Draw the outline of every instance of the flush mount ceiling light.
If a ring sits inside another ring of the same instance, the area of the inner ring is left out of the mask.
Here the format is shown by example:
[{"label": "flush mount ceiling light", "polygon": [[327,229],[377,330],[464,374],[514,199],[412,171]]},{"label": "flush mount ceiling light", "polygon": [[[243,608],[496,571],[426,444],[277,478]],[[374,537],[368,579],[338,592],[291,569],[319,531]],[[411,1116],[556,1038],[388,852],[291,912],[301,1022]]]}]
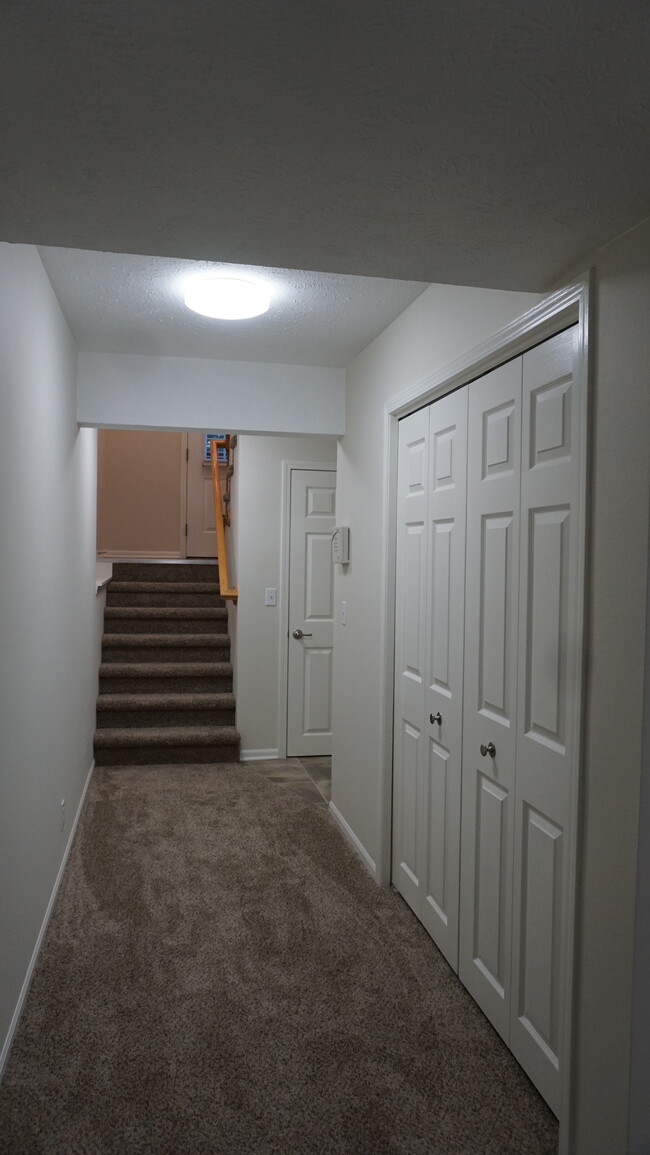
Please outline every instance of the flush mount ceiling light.
[{"label": "flush mount ceiling light", "polygon": [[258,316],[268,311],[270,304],[269,293],[261,284],[236,278],[213,277],[196,279],[185,287],[184,303],[191,310],[206,317],[228,320],[246,319]]}]

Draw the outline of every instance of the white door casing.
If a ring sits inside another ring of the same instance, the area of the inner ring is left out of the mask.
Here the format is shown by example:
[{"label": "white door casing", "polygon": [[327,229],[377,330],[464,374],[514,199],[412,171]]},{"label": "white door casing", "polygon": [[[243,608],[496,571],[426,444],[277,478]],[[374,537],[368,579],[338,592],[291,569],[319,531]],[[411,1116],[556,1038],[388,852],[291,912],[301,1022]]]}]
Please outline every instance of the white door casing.
[{"label": "white door casing", "polygon": [[[322,756],[331,754],[332,671],[334,614],[331,534],[335,521],[336,474],[334,470],[292,469],[290,487],[288,630],[287,756]],[[304,635],[297,640],[293,635],[297,629]]]}]

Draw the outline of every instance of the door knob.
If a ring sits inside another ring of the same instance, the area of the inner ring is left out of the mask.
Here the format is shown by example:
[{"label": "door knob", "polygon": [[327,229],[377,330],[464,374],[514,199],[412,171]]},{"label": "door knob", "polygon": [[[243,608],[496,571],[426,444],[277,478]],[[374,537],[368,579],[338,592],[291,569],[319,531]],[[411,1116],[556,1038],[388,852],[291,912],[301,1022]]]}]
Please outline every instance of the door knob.
[{"label": "door knob", "polygon": [[489,742],[487,745],[483,744],[480,745],[480,752],[483,757],[489,754],[490,757],[494,758],[496,754],[496,748],[494,742]]},{"label": "door knob", "polygon": [[312,633],[305,633],[299,628],[293,629],[293,635],[292,635],[294,639],[299,640],[305,637],[312,637]]},{"label": "door knob", "polygon": [[430,723],[432,724],[436,723],[441,726],[442,720],[442,716],[439,710],[435,716],[432,712],[430,715]]}]

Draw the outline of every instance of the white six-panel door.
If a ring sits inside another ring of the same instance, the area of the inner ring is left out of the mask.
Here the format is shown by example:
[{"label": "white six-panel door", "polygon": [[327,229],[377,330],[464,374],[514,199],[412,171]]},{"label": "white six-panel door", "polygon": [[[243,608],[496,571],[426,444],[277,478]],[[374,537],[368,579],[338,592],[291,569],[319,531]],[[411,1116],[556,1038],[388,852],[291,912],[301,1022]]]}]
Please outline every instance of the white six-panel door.
[{"label": "white six-panel door", "polygon": [[452,965],[457,968],[462,717],[463,599],[465,542],[467,387],[401,422],[398,490],[397,621],[396,698],[394,776],[395,835],[393,849],[395,883]]},{"label": "white six-panel door", "polygon": [[[332,720],[332,669],[334,616],[331,535],[335,519],[336,471],[292,469],[290,497],[289,601],[287,736],[287,756],[325,756],[331,754]],[[299,631],[303,636],[296,638],[293,631]]]},{"label": "white six-panel door", "polygon": [[426,538],[428,496],[427,483],[429,468],[429,411],[424,408],[400,422],[399,437],[397,515],[395,684],[392,877],[395,885],[417,915],[421,914],[421,879],[423,867],[423,798],[426,732],[425,726],[426,598],[427,561]]},{"label": "white six-panel door", "polygon": [[[476,381],[470,388],[468,435],[468,488],[466,580],[461,889],[459,976],[505,1040],[509,1035],[514,793],[516,741],[520,456],[521,432],[521,361],[520,357]],[[480,753],[492,742],[495,753]]]},{"label": "white six-panel door", "polygon": [[424,712],[427,738],[425,751],[423,817],[425,828],[421,920],[454,969],[458,969],[459,872],[461,795],[463,692],[463,632],[464,606],[467,427],[468,387],[463,387],[429,408],[429,454],[425,693]]},{"label": "white six-panel door", "polygon": [[400,422],[397,509],[395,719],[393,823],[393,881],[555,1112],[561,1109],[561,1078],[569,1047],[569,930],[574,904],[575,808],[579,737],[581,642],[581,561],[584,533],[582,444],[585,407],[574,373],[577,331],[574,327]]},{"label": "white six-panel door", "polygon": [[571,910],[570,867],[574,854],[571,814],[578,760],[580,625],[578,614],[581,501],[580,427],[582,416],[573,369],[577,329],[572,328],[523,355],[523,408],[518,688],[515,812],[512,999],[510,1047],[556,1113],[560,1110],[560,1070],[566,1052],[567,1012],[567,917]]}]

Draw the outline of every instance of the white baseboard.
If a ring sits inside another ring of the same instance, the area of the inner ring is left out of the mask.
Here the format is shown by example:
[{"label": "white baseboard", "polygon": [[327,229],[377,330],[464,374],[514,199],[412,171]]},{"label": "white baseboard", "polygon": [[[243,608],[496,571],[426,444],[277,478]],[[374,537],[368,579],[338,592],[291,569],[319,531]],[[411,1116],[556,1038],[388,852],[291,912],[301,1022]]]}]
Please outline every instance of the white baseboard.
[{"label": "white baseboard", "polygon": [[249,761],[273,760],[279,758],[279,751],[276,747],[275,749],[268,748],[266,749],[248,749],[240,751],[240,761],[244,762]]},{"label": "white baseboard", "polygon": [[375,863],[357,836],[336,807],[332,801],[329,805],[329,811],[332,816],[373,878],[377,881],[377,868]]},{"label": "white baseboard", "polygon": [[93,760],[85,782],[66,846],[31,958],[27,970],[15,1010],[0,1054],[0,1081],[3,1074],[29,989],[42,944],[49,922],[68,858],[88,787],[95,765]]}]

